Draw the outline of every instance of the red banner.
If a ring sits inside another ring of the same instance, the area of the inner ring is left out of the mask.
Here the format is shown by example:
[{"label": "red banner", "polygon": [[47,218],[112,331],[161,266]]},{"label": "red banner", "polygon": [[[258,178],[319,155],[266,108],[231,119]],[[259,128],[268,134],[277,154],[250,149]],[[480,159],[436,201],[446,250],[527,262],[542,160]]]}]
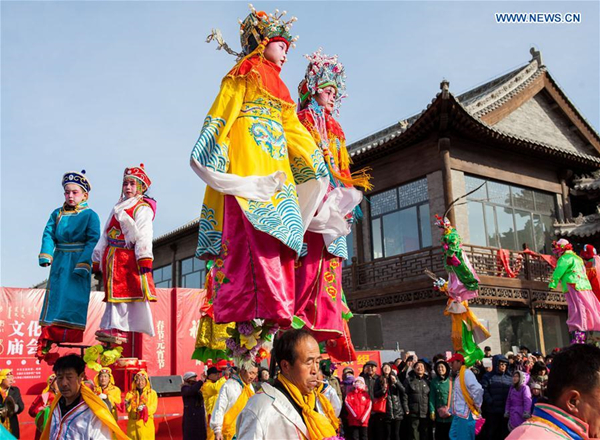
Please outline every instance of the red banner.
[{"label": "red banner", "polygon": [[175,293],[175,289],[156,289],[158,301],[151,303],[151,308],[154,325],[155,336],[151,337],[144,334],[142,338],[142,345],[141,350],[134,350],[140,358],[146,360],[148,372],[149,376],[162,376],[174,374],[172,371],[172,328],[173,330],[171,297]]},{"label": "red banner", "polygon": [[364,365],[369,361],[374,361],[377,365],[377,374],[380,374],[381,357],[379,351],[357,351],[357,360],[353,362],[347,362],[336,364],[336,374],[341,380],[342,376],[343,368],[349,367],[353,369],[355,377],[361,373]]},{"label": "red banner", "polygon": [[177,358],[176,362],[178,374],[182,374],[187,371],[194,371],[198,373],[202,373],[204,366],[202,362],[191,359],[191,356],[195,349],[196,336],[199,323],[199,305],[203,302],[206,295],[206,290],[190,289],[184,289],[178,288],[176,293],[177,305],[177,328],[176,332],[177,336],[176,347]]}]

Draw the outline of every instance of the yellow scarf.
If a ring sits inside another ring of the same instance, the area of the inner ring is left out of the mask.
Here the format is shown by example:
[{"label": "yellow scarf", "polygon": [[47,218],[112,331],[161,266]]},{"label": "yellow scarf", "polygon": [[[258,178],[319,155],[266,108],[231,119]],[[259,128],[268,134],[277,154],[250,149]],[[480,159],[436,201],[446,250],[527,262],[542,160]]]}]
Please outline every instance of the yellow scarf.
[{"label": "yellow scarf", "polygon": [[302,408],[302,416],[308,430],[309,436],[309,440],[321,440],[330,437],[334,437],[337,435],[335,426],[337,426],[337,418],[331,419],[330,413],[333,415],[333,410],[328,400],[323,396],[325,403],[321,399],[320,392],[318,397],[327,415],[321,414],[314,410],[318,392],[314,391],[306,396],[302,395],[299,389],[281,374],[277,377],[294,401]]},{"label": "yellow scarf", "polygon": [[[232,407],[225,413],[222,428],[222,433],[224,440],[231,440],[235,436],[236,430],[236,421],[238,416],[245,406],[249,398],[254,395],[253,387],[249,384],[244,384],[240,395]],[[240,378],[240,382],[242,382]]]},{"label": "yellow scarf", "polygon": [[[127,436],[120,428],[105,404],[93,391],[89,389],[86,385],[82,384],[81,387],[81,395],[84,401],[90,408],[96,417],[113,432],[113,438],[120,440],[129,440]],[[42,440],[49,440],[51,422],[47,423],[40,438]],[[53,413],[61,397],[59,392],[51,405],[50,412],[50,418]]]},{"label": "yellow scarf", "polygon": [[480,413],[476,407],[474,402],[466,387],[465,378],[466,366],[462,365],[459,373],[460,377],[460,385],[463,396],[468,406],[472,413],[475,417],[479,417]]}]

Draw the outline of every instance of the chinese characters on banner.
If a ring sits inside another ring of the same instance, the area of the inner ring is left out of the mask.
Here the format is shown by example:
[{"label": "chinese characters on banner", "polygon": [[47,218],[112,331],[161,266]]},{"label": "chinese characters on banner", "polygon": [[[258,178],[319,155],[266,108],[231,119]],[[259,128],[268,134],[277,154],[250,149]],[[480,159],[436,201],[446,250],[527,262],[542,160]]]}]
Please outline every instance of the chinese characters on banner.
[{"label": "chinese characters on banner", "polygon": [[354,371],[354,377],[358,376],[362,371],[364,365],[370,360],[375,362],[378,366],[375,374],[380,374],[381,357],[379,351],[357,351],[357,360],[353,362],[344,362],[336,365],[336,374],[341,380],[343,369],[347,367],[351,367]]},{"label": "chinese characters on banner", "polygon": [[[44,297],[45,289],[0,288],[0,368],[12,368],[15,378],[15,385],[26,391],[40,382],[44,382],[51,373],[51,367],[44,363],[39,363],[35,357],[37,346],[37,340],[41,333],[41,328],[38,323]],[[100,292],[91,292],[87,328],[92,330],[85,332],[83,344],[94,344],[94,333],[98,326],[105,307],[102,301],[104,294]],[[61,349],[61,352],[67,352],[72,350]]]}]

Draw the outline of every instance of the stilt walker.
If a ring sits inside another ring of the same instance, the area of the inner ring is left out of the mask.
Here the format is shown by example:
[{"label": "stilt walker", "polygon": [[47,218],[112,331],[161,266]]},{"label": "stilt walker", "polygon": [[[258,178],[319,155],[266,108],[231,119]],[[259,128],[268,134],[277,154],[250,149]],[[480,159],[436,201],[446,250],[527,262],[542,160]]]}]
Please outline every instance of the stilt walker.
[{"label": "stilt walker", "polygon": [[454,351],[459,352],[464,356],[465,365],[471,366],[478,360],[483,359],[484,353],[478,345],[491,336],[488,330],[480,323],[478,319],[468,306],[468,301],[478,296],[479,279],[462,247],[462,240],[457,231],[446,217],[442,218],[436,215],[436,224],[442,232],[441,238],[443,253],[443,262],[448,275],[448,281],[436,277],[433,273],[426,271],[434,280],[434,288],[443,292],[449,297],[444,314],[452,318],[452,339]]},{"label": "stilt walker", "polygon": [[580,255],[584,262],[586,269],[586,273],[592,289],[599,302],[600,300],[600,257],[597,253],[595,248],[591,244],[586,244],[580,254]]},{"label": "stilt walker", "polygon": [[267,14],[251,7],[251,13],[240,23],[242,53],[234,53],[222,39],[219,31],[215,29],[206,41],[216,40],[221,48],[238,57],[238,62],[222,81],[221,89],[206,118],[198,140],[191,154],[191,167],[207,185],[200,221],[197,257],[215,262],[214,288],[216,292],[213,305],[215,321],[219,324],[237,322],[236,331],[227,341],[227,347],[240,363],[244,360],[253,361],[278,327],[289,328],[294,314],[294,260],[301,253],[304,233],[326,191],[328,174],[321,152],[308,132],[298,119],[294,102],[279,75],[289,48],[295,40],[288,31],[295,18],[285,22],[283,13]]},{"label": "stilt walker", "polygon": [[152,274],[153,255],[152,250],[153,231],[152,224],[156,210],[156,202],[145,195],[152,183],[142,164],[138,167],[126,168],[124,172],[121,197],[113,209],[104,228],[102,236],[93,252],[94,272],[102,271],[104,284],[106,308],[100,324],[100,329],[96,334],[98,340],[109,343],[120,343],[128,341],[125,332],[137,332],[154,336],[153,320],[149,303],[157,300]]},{"label": "stilt walker", "polygon": [[[317,213],[304,236],[306,252],[296,263],[296,294],[294,326],[308,328],[319,341],[342,338],[351,344],[347,321],[352,316],[345,302],[342,287],[342,261],[348,258],[346,236],[350,231],[351,226],[361,214],[358,205],[362,199],[362,193],[353,187],[358,186],[371,190],[370,177],[364,169],[352,175],[350,168],[350,157],[346,148],[345,134],[333,115],[338,115],[341,101],[345,96],[345,69],[335,56],[324,55],[320,49],[306,58],[310,61],[305,76],[299,85],[299,119],[308,130],[321,150],[328,170],[329,179],[327,191]],[[351,361],[352,353],[338,349],[336,358],[340,361]],[[331,348],[336,348],[336,344],[327,344]]]},{"label": "stilt walker", "polygon": [[588,279],[584,262],[572,249],[572,245],[565,239],[561,239],[552,243],[552,250],[558,259],[556,267],[552,275],[549,285],[552,290],[561,282],[568,308],[568,314],[567,325],[572,338],[571,343],[586,343],[587,332],[600,331],[600,303],[592,291],[592,287]]},{"label": "stilt walker", "polygon": [[44,230],[39,258],[39,265],[44,267],[51,266],[40,319],[42,330],[38,343],[37,357],[41,360],[47,356],[53,343],[79,343],[83,341],[83,333],[86,325],[91,285],[92,252],[100,236],[100,223],[98,215],[87,205],[91,185],[85,174],[73,171],[63,175],[62,183],[65,193],[65,204],[53,211]]}]

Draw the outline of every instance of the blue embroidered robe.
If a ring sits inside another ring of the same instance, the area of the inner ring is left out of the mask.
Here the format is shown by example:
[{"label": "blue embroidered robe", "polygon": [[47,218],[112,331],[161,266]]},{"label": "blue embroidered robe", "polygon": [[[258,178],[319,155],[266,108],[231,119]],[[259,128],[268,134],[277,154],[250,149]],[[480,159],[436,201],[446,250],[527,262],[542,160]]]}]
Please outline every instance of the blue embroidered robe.
[{"label": "blue embroidered robe", "polygon": [[73,211],[67,211],[63,206],[53,211],[43,233],[42,245],[39,257],[39,264],[51,263],[51,269],[39,324],[43,326],[55,325],[63,327],[84,330],[86,324],[91,284],[91,260],[92,252],[100,237],[100,221],[98,216],[93,210],[89,208],[87,202],[82,202]]}]

